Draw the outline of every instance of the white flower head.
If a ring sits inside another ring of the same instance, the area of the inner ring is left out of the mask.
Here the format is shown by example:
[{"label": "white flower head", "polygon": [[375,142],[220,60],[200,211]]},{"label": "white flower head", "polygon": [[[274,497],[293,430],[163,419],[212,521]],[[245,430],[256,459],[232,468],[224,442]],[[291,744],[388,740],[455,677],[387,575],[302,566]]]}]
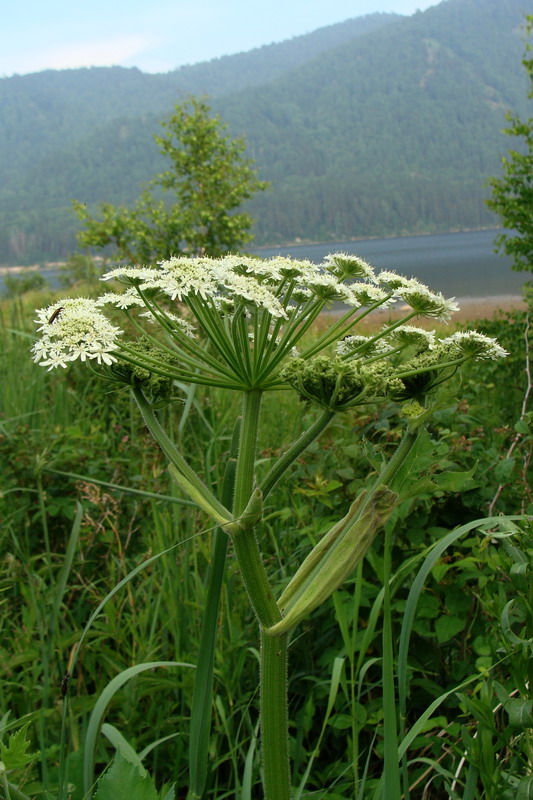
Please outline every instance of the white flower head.
[{"label": "white flower head", "polygon": [[394,302],[394,298],[389,296],[389,294],[379,287],[363,283],[354,283],[346,287],[347,296],[346,301],[349,304],[357,307],[364,306],[371,306],[376,304],[386,307]]},{"label": "white flower head", "polygon": [[192,257],[173,257],[167,260],[160,262],[158,270],[153,270],[146,280],[142,282],[141,289],[158,289],[173,299],[181,300],[191,294],[196,294],[204,299],[215,294],[218,288],[218,282],[215,273],[215,259]]},{"label": "white flower head", "polygon": [[355,255],[340,252],[338,253],[330,254],[324,259],[328,269],[340,279],[353,278],[367,279],[372,282],[376,282],[376,278],[373,267],[361,258]]},{"label": "white flower head", "polygon": [[320,274],[320,270],[317,265],[307,260],[297,260],[289,257],[277,256],[266,262],[271,269],[275,269],[278,274],[284,278],[289,278],[293,279]]},{"label": "white flower head", "polygon": [[374,340],[370,337],[362,335],[348,335],[338,342],[336,346],[336,352],[341,356],[355,355],[360,356],[367,356],[386,355],[391,351],[391,347],[381,339]]},{"label": "white flower head", "polygon": [[151,279],[149,278],[158,272],[155,269],[146,267],[135,267],[121,266],[113,269],[103,275],[100,279],[103,281],[116,280],[119,282],[129,286],[137,286],[145,281]]},{"label": "white flower head", "polygon": [[502,358],[507,356],[508,352],[501,347],[496,340],[476,331],[459,331],[444,339],[440,340],[441,345],[449,347],[458,354],[474,358],[478,360]]},{"label": "white flower head", "polygon": [[287,318],[287,314],[280,302],[270,290],[264,284],[249,276],[232,273],[225,275],[221,275],[220,280],[224,287],[230,294],[231,298],[237,298],[244,301],[248,304],[267,310],[273,316]]},{"label": "white flower head", "polygon": [[37,321],[40,322],[41,340],[32,347],[35,361],[51,369],[58,366],[65,367],[67,362],[77,359],[95,359],[99,362],[110,363],[116,359],[112,354],[117,348],[116,340],[122,331],[111,323],[100,311],[94,300],[83,298],[61,300],[49,307],[37,311]]},{"label": "white flower head", "polygon": [[384,338],[396,347],[402,345],[414,345],[420,350],[433,350],[436,342],[435,337],[435,331],[428,331],[414,326],[406,325],[401,325],[388,333]]},{"label": "white flower head", "polygon": [[409,286],[413,280],[400,275],[392,270],[383,270],[378,273],[377,280],[380,284],[385,284],[393,290]]},{"label": "white flower head", "polygon": [[327,301],[342,301],[349,302],[350,295],[349,291],[349,287],[340,282],[333,274],[324,272],[317,271],[314,273],[309,273],[300,277],[300,282],[315,295],[322,300]]},{"label": "white flower head", "polygon": [[451,314],[459,310],[459,308],[454,297],[447,299],[440,293],[434,293],[422,285],[415,285],[411,282],[409,286],[401,289],[399,294],[405,301],[418,315],[445,321],[449,319]]},{"label": "white flower head", "polygon": [[258,278],[261,282],[272,283],[276,283],[281,280],[282,275],[274,259],[264,260],[249,256],[229,255],[217,260],[217,264],[224,270],[230,270],[238,274]]},{"label": "white flower head", "polygon": [[135,306],[140,307],[144,307],[143,301],[133,289],[129,289],[122,293],[116,293],[110,292],[100,296],[95,300],[95,305],[99,307],[110,305],[122,310],[128,309]]}]

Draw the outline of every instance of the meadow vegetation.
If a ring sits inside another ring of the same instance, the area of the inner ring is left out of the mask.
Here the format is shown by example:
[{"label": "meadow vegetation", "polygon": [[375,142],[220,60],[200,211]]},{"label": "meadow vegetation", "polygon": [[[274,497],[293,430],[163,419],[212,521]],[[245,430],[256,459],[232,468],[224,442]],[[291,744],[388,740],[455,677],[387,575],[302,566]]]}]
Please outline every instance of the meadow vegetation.
[{"label": "meadow vegetation", "polygon": [[[35,307],[54,303],[60,295],[43,289],[1,303],[0,449],[1,453],[0,703],[1,793],[6,797],[56,798],[62,770],[68,765],[68,798],[82,800],[84,759],[92,747],[96,776],[108,766],[116,752],[133,762],[138,754],[156,786],[138,797],[183,798],[187,795],[191,701],[214,532],[212,524],[170,480],[164,456],[149,435],[129,392],[112,390],[79,363],[48,373],[30,361]],[[411,798],[530,798],[533,733],[533,614],[531,576],[533,498],[529,475],[533,441],[529,406],[531,330],[527,312],[515,312],[479,322],[474,327],[499,341],[510,354],[505,360],[468,362],[460,377],[447,384],[417,456],[422,471],[385,526],[392,543],[391,613],[393,642],[398,651],[399,725],[404,732],[417,723],[401,772]],[[380,797],[385,742],[382,670],[383,538],[380,534],[351,578],[299,626],[290,646],[289,725],[296,800]],[[348,409],[297,460],[285,482],[275,487],[266,506],[260,545],[268,571],[282,588],[308,551],[374,479],[383,457],[398,445],[398,409],[391,405]],[[209,771],[204,798],[249,800],[260,796],[256,622],[230,550],[216,637],[213,723],[208,744]],[[161,422],[209,488],[220,486],[231,443],[236,400],[228,390],[188,386],[182,403],[161,410]],[[259,475],[265,475],[273,459],[316,418],[318,412],[284,391],[266,396],[258,441]],[[75,670],[69,671],[70,659],[95,608],[135,569],[137,573],[109,598],[86,632]],[[70,294],[95,297],[99,286],[78,283]],[[474,522],[499,515],[520,517],[514,521]],[[308,335],[311,342],[324,324],[320,317]],[[381,317],[367,323],[369,331],[382,327]],[[132,666],[162,663],[127,673]],[[108,797],[101,782],[96,798]]]}]

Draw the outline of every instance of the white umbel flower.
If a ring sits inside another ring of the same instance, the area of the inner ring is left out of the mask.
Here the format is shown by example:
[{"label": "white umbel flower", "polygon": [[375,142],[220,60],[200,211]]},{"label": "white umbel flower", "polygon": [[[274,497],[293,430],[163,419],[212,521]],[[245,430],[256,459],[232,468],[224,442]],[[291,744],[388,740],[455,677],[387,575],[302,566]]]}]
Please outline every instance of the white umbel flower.
[{"label": "white umbel flower", "polygon": [[508,352],[501,347],[496,340],[476,331],[459,331],[440,341],[441,345],[448,346],[454,351],[467,357],[472,357],[477,360],[503,358],[507,356]]},{"label": "white umbel flower", "polygon": [[287,314],[280,302],[275,296],[267,287],[250,276],[232,273],[220,276],[220,280],[224,287],[230,294],[231,297],[240,299],[257,307],[265,309],[273,316],[287,318]]},{"label": "white umbel flower", "polygon": [[116,359],[112,354],[117,348],[117,338],[122,332],[119,328],[111,324],[99,310],[95,300],[83,298],[64,299],[48,307],[37,311],[37,322],[40,323],[41,338],[33,347],[34,361],[51,369],[58,366],[65,367],[68,361],[95,359],[100,363],[112,364]]},{"label": "white umbel flower", "polygon": [[191,294],[196,294],[205,299],[217,292],[218,282],[214,274],[212,259],[195,257],[173,257],[165,261],[160,262],[158,270],[154,270],[152,275],[141,284],[141,289],[155,288],[160,290],[171,298],[181,300]]},{"label": "white umbel flower", "polygon": [[386,307],[394,301],[394,297],[390,297],[388,293],[382,289],[373,285],[362,283],[356,283],[346,286],[347,297],[346,302],[350,305],[357,307],[364,306],[371,306],[379,303],[382,307]]},{"label": "white umbel flower", "polygon": [[104,274],[101,278],[102,281],[116,280],[131,286],[139,285],[144,281],[149,280],[157,272],[154,268],[140,267],[133,267],[123,266],[111,270]]},{"label": "white umbel flower", "polygon": [[341,356],[346,356],[354,354],[361,357],[368,356],[386,355],[391,351],[391,347],[382,339],[375,340],[371,337],[360,335],[348,335],[338,342],[336,348],[336,352]]},{"label": "white umbel flower", "polygon": [[434,349],[436,341],[435,336],[435,331],[428,331],[414,326],[406,325],[401,325],[386,335],[385,339],[395,346],[406,345],[404,346],[413,345],[422,350],[430,350]]},{"label": "white umbel flower", "polygon": [[354,278],[366,279],[374,283],[376,282],[376,278],[373,267],[358,256],[351,254],[339,252],[340,253],[329,254],[325,259],[325,263],[328,269],[341,279]]},{"label": "white umbel flower", "polygon": [[97,298],[95,302],[96,306],[100,307],[108,305],[113,306],[121,310],[128,309],[132,307],[144,307],[144,304],[141,298],[132,290],[128,290],[123,293],[114,293],[112,292],[106,293]]},{"label": "white umbel flower", "polygon": [[385,284],[392,289],[398,289],[412,285],[412,279],[399,275],[394,270],[383,270],[378,273],[377,280],[380,284]]},{"label": "white umbel flower", "polygon": [[436,293],[432,292],[421,284],[415,286],[411,281],[409,286],[400,289],[399,294],[404,300],[418,315],[445,321],[449,319],[452,314],[460,309],[454,297],[447,299],[440,293]]}]

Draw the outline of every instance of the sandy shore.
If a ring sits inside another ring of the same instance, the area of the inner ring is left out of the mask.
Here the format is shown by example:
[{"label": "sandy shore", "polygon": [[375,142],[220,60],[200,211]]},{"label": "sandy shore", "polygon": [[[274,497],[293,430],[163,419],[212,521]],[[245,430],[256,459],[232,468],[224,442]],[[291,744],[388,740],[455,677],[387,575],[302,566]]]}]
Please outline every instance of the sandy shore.
[{"label": "sandy shore", "polygon": [[499,311],[525,310],[527,306],[523,299],[520,295],[501,295],[486,298],[480,297],[457,297],[456,300],[461,309],[453,315],[453,322],[462,322],[471,321],[477,319],[484,319],[491,318]]}]

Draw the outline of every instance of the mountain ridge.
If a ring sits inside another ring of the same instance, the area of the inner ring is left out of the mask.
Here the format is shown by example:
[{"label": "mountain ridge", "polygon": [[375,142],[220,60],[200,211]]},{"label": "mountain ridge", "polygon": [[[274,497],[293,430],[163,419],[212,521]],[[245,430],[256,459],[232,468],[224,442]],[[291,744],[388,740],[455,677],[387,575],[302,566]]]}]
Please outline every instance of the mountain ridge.
[{"label": "mountain ridge", "polygon": [[[247,136],[248,151],[274,188],[247,204],[257,220],[258,244],[305,240],[343,239],[491,226],[496,220],[484,206],[484,180],[499,169],[499,157],[508,145],[501,132],[507,108],[525,114],[527,84],[520,62],[524,47],[518,32],[523,18],[520,0],[448,0],[410,17],[357,18],[301,37],[282,44],[288,54],[278,75],[258,83],[267,73],[263,67],[279,44],[251,51],[254,69],[242,79],[249,84],[229,93],[213,93],[209,101],[228,123],[232,134]],[[147,103],[137,87],[111,115],[111,92],[92,102],[103,107],[99,125],[88,124],[82,110],[71,126],[77,131],[69,139],[66,116],[52,131],[43,123],[46,146],[33,149],[33,141],[0,124],[0,148],[10,133],[17,153],[0,168],[0,206],[4,222],[0,224],[0,261],[7,263],[46,254],[56,259],[73,248],[75,222],[66,210],[71,196],[86,202],[130,203],[138,192],[138,184],[165,166],[150,135],[158,130],[158,114],[153,91]],[[160,97],[169,97],[168,84],[183,70],[191,70],[207,82],[217,63],[209,62],[149,78],[149,86],[163,85]],[[113,72],[123,68],[97,68],[118,79],[113,92],[138,80],[138,73]],[[215,59],[244,74],[247,53]],[[72,84],[89,78],[84,74],[60,76]],[[61,99],[51,93],[58,109]],[[103,93],[105,81],[96,82]],[[92,106],[85,116],[96,113]]]}]

